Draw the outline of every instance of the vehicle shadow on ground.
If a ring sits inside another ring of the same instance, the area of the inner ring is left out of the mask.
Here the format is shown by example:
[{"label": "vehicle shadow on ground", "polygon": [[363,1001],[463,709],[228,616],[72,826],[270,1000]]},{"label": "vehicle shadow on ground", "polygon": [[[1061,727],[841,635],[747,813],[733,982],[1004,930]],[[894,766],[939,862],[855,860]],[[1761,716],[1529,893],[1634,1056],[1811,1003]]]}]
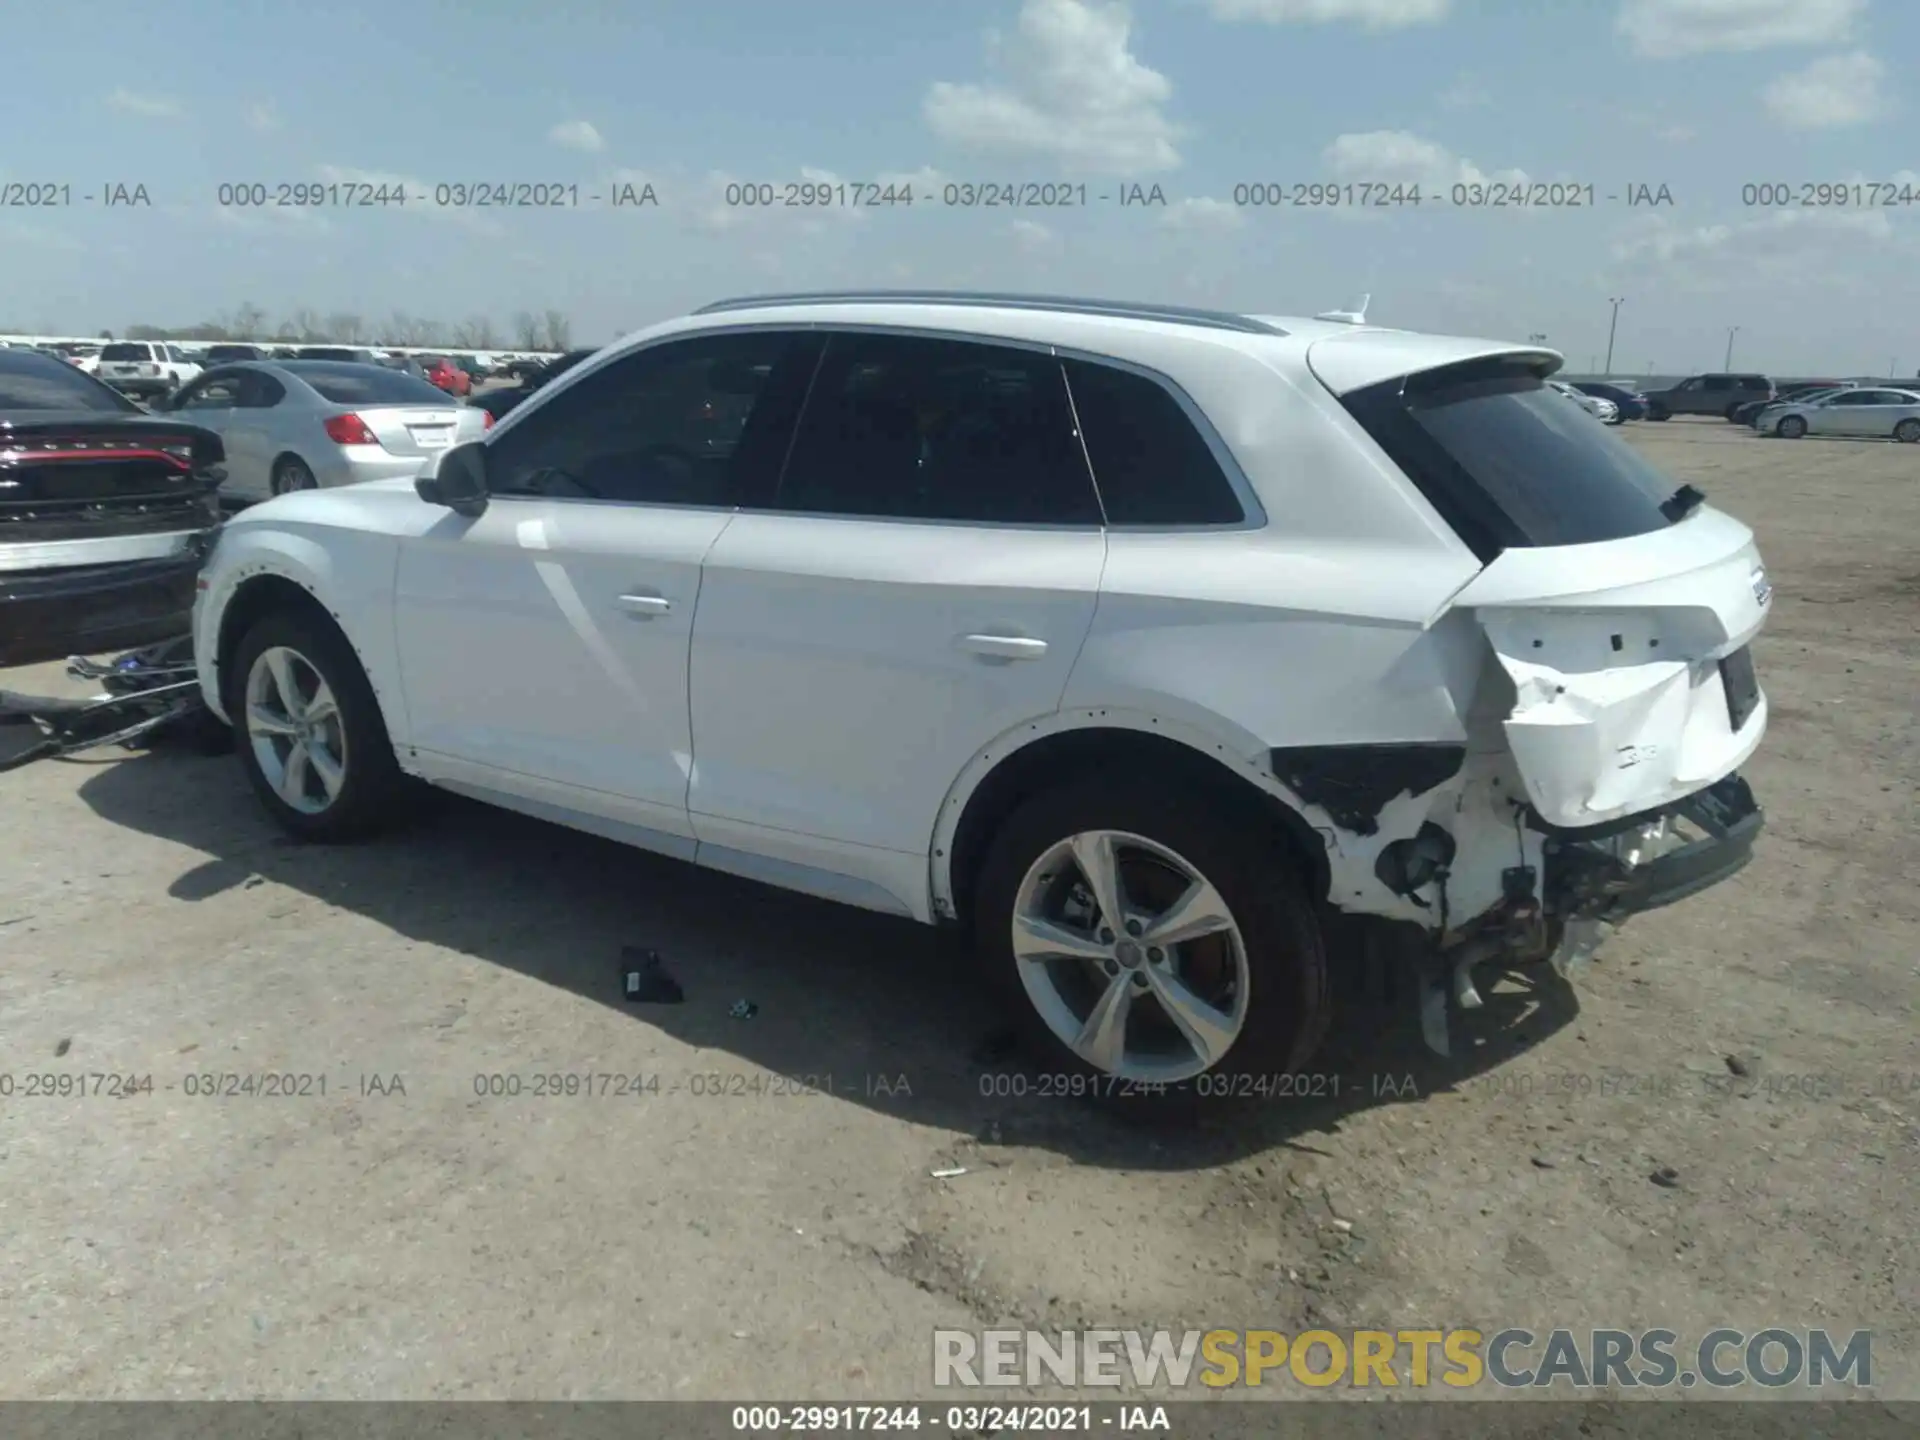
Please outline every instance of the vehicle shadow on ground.
[{"label": "vehicle shadow on ground", "polygon": [[[1357,1109],[1419,1101],[1513,1058],[1573,1019],[1578,1008],[1565,985],[1489,989],[1486,1007],[1455,1027],[1454,1060],[1441,1061],[1420,1046],[1412,1001],[1355,995],[1344,1001],[1314,1074],[1235,1101],[1208,1099],[1162,1123],[1126,1122],[1082,1102],[1064,1101],[1014,1046],[1003,1017],[986,999],[960,949],[927,927],[776,890],[451,796],[423,792],[414,819],[398,833],[361,846],[325,847],[291,842],[263,814],[234,760],[160,748],[99,769],[80,784],[79,795],[102,819],[203,854],[168,887],[173,899],[198,903],[264,878],[370,919],[410,940],[467,954],[628,1013],[636,1024],[790,1078],[832,1076],[834,1094],[892,1115],[999,1144],[1039,1145],[1086,1164],[1155,1169],[1203,1168],[1283,1145],[1307,1147]],[[630,1004],[624,993],[627,946],[656,952],[685,994],[681,1004]],[[741,1000],[755,1008],[750,1019],[733,1013]]]}]

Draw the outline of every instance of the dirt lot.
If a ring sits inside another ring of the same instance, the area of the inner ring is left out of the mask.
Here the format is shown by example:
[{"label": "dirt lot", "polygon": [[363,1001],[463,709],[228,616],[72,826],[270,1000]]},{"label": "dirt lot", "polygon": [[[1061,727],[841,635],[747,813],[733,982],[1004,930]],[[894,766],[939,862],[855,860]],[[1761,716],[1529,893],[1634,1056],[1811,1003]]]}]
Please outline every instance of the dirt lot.
[{"label": "dirt lot", "polygon": [[[229,759],[168,752],[35,767],[1,778],[7,842],[0,866],[0,1116],[0,1395],[7,1397],[894,1397],[927,1392],[934,1325],[1407,1326],[1872,1326],[1882,1394],[1919,1397],[1920,1300],[1909,1250],[1920,1216],[1915,677],[1920,645],[1920,447],[1757,440],[1721,422],[1640,426],[1632,440],[1759,531],[1779,598],[1758,651],[1774,727],[1749,775],[1770,813],[1758,860],[1730,886],[1627,928],[1576,996],[1504,994],[1479,1026],[1472,1059],[1447,1069],[1354,1020],[1335,1039],[1339,1100],[1277,1103],[1190,1136],[1131,1132],[1072,1103],[982,1094],[1011,1071],[963,970],[916,929],[693,870],[534,822],[448,802],[403,837],[344,852],[279,843]],[[630,1007],[619,988],[624,945],[657,949],[685,987],[684,1005]],[[188,1090],[215,1071],[307,1076],[305,1095],[208,1098]],[[27,1096],[32,1074],[151,1076],[151,1093]],[[659,1077],[636,1095],[532,1096],[546,1072]],[[835,1095],[783,1093],[781,1077],[831,1077]],[[489,1076],[517,1077],[522,1096],[483,1096]],[[0,683],[46,689],[46,669]]]}]

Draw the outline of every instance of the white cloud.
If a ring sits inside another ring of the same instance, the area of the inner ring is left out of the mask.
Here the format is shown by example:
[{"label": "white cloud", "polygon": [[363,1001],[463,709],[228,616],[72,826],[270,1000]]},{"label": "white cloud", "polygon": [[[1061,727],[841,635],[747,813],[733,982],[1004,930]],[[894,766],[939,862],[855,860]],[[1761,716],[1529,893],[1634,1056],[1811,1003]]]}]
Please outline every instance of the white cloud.
[{"label": "white cloud", "polygon": [[1123,176],[1172,169],[1180,164],[1177,127],[1162,112],[1173,91],[1166,77],[1143,64],[1130,50],[1131,20],[1125,7],[1084,0],[1025,0],[1012,42],[990,33],[988,47],[1000,77],[989,83],[935,82],[925,96],[922,109],[929,126],[943,139],[975,150],[1050,159],[1079,171]]},{"label": "white cloud", "polygon": [[1705,225],[1685,225],[1665,215],[1649,215],[1632,226],[1614,242],[1611,253],[1617,262],[1641,264],[1652,262],[1681,267],[1717,268],[1723,256],[1734,256],[1746,269],[1787,267],[1823,258],[1833,260],[1836,246],[1876,248],[1895,238],[1896,229],[1883,209],[1792,209],[1771,210],[1759,216]]},{"label": "white cloud", "polygon": [[263,133],[274,131],[280,128],[281,121],[273,106],[267,103],[261,103],[250,107],[246,114],[246,122],[251,129]]},{"label": "white cloud", "polygon": [[1161,223],[1170,228],[1195,231],[1231,230],[1240,228],[1244,223],[1244,217],[1239,208],[1228,202],[1209,197],[1191,197],[1174,202],[1160,218]]},{"label": "white cloud", "polygon": [[594,154],[605,149],[606,143],[599,131],[588,121],[582,119],[567,121],[557,124],[548,132],[548,139],[553,143],[562,147]]},{"label": "white cloud", "polygon": [[1323,150],[1322,159],[1333,177],[1342,181],[1371,182],[1445,190],[1457,183],[1480,184],[1490,183],[1525,184],[1529,180],[1525,172],[1514,168],[1488,172],[1435,142],[1406,131],[1375,131],[1340,135]]},{"label": "white cloud", "polygon": [[1214,17],[1226,21],[1254,21],[1272,24],[1352,22],[1373,30],[1387,30],[1438,22],[1447,16],[1452,0],[1207,0]]},{"label": "white cloud", "polygon": [[1779,123],[1792,129],[1821,129],[1865,124],[1886,114],[1889,107],[1881,89],[1886,67],[1880,60],[1863,50],[1816,59],[1804,69],[1777,77],[1764,88],[1763,99],[1769,114]]},{"label": "white cloud", "polygon": [[1027,219],[1016,219],[1010,223],[1009,230],[1016,242],[1023,251],[1032,254],[1052,253],[1059,248],[1060,240],[1056,233],[1044,225]]},{"label": "white cloud", "polygon": [[178,102],[166,97],[143,95],[121,88],[113,91],[106,102],[113,108],[131,114],[147,118],[175,118],[182,112]]},{"label": "white cloud", "polygon": [[1745,52],[1784,46],[1817,47],[1842,44],[1850,40],[1868,0],[1624,0],[1616,18],[1616,30],[1640,56],[1670,58],[1712,52]]}]

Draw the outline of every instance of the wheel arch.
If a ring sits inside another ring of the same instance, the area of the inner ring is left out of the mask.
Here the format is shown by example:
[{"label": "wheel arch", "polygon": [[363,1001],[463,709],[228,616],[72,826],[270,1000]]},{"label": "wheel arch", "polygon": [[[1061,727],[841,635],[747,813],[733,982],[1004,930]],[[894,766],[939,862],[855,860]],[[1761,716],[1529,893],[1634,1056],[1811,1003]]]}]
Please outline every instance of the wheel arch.
[{"label": "wheel arch", "polygon": [[223,535],[202,578],[203,589],[196,618],[196,660],[203,696],[221,718],[232,718],[227,707],[232,655],[249,627],[274,609],[292,609],[309,615],[340,633],[368,681],[398,756],[405,756],[406,714],[391,650],[391,558],[378,553],[345,557],[293,530],[263,530],[239,524]]},{"label": "wheel arch", "polygon": [[1331,880],[1328,835],[1306,816],[1300,802],[1271,777],[1264,748],[1151,714],[1104,709],[1064,712],[1023,724],[979,750],[949,790],[937,820],[930,853],[932,910],[936,919],[966,923],[981,865],[999,825],[1030,796],[1099,768],[1144,769],[1206,789],[1252,824],[1269,826],[1301,864],[1303,877],[1315,899],[1327,897]]}]

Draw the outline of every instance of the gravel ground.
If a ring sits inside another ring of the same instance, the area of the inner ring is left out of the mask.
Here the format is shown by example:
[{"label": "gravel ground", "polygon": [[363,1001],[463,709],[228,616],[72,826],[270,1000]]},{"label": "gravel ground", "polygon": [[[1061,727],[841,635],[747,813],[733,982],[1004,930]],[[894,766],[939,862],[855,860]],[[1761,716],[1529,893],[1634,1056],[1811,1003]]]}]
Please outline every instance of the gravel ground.
[{"label": "gravel ground", "polygon": [[[1758,530],[1779,598],[1757,651],[1774,727],[1749,774],[1770,816],[1757,861],[1725,888],[1627,927],[1576,994],[1503,992],[1477,1021],[1468,1059],[1430,1063],[1377,1013],[1353,1011],[1332,1043],[1339,1097],[1272,1104],[1189,1133],[1132,1131],[1075,1103],[989,1094],[1014,1071],[961,963],[915,928],[696,871],[550,826],[448,800],[397,838],[350,851],[284,845],[249,797],[233,760],[168,751],[31,767],[0,779],[8,842],[0,862],[0,1169],[0,1397],[870,1398],[927,1393],[935,1325],[1470,1326],[1873,1327],[1881,1394],[1913,1398],[1920,1297],[1909,1260],[1920,1173],[1914,656],[1920,653],[1920,446],[1761,441],[1719,422],[1673,421],[1630,438]],[[656,949],[685,988],[683,1005],[632,1006],[621,995],[622,947]],[[151,1077],[147,1093],[28,1096],[32,1075]],[[224,1072],[292,1076],[295,1095],[198,1096],[196,1077]],[[631,1094],[533,1095],[540,1074],[638,1077]],[[0,677],[7,689],[52,689],[46,667]]]}]

